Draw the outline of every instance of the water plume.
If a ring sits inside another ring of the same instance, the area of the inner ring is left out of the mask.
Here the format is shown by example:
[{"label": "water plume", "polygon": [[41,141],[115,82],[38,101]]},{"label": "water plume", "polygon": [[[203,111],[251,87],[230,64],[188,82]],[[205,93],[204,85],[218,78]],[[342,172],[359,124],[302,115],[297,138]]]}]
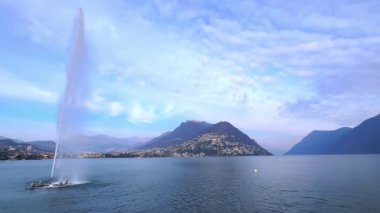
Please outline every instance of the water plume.
[{"label": "water plume", "polygon": [[66,159],[70,157],[75,153],[75,144],[69,139],[81,133],[84,120],[85,110],[85,103],[87,95],[87,58],[84,34],[84,19],[82,9],[79,9],[75,21],[71,46],[69,50],[70,56],[66,66],[66,83],[64,92],[60,100],[56,127],[57,129],[57,141],[51,174],[51,178],[63,180],[63,179],[78,180],[81,178],[79,173],[81,169],[78,160]]}]

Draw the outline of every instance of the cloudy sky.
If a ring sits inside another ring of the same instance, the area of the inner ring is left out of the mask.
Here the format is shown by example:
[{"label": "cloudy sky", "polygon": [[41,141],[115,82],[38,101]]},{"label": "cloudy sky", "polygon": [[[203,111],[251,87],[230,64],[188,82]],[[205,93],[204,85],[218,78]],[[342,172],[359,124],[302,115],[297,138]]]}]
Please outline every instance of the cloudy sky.
[{"label": "cloudy sky", "polygon": [[130,136],[151,137],[176,127],[181,122],[187,120],[203,120],[213,123],[223,120],[228,121],[255,139],[266,148],[276,153],[286,150],[314,129],[330,130],[343,126],[354,126],[365,119],[380,113],[380,1],[337,0],[313,1],[261,1],[209,0],[179,1],[171,0],[143,1],[137,0],[83,1],[1,0],[0,8],[0,135],[27,140],[40,139],[54,139],[56,135],[55,126],[59,99],[64,89],[66,63],[70,60],[69,53],[75,15],[78,8],[83,8],[85,21],[85,36],[90,64],[88,79],[83,85],[88,86],[86,132],[90,134],[107,134],[115,136]]}]

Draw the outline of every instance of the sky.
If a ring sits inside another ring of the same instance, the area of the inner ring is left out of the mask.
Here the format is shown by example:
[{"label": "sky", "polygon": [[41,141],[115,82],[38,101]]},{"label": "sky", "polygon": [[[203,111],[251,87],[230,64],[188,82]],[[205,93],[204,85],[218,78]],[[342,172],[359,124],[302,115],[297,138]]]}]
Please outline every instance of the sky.
[{"label": "sky", "polygon": [[55,139],[58,104],[64,90],[66,78],[66,65],[70,59],[70,52],[75,18],[78,8],[83,8],[85,24],[85,39],[89,62],[88,80],[82,83],[88,88],[86,99],[87,114],[85,128],[86,134],[105,134],[120,137],[152,137],[173,129],[185,120],[198,120],[210,122],[228,121],[274,153],[284,152],[313,130],[331,130],[345,126],[353,127],[368,118],[380,113],[380,17],[380,1],[336,0],[309,1],[233,0],[194,0],[190,1],[168,0],[117,0],[101,1],[1,0],[0,8],[0,135],[24,140]]}]

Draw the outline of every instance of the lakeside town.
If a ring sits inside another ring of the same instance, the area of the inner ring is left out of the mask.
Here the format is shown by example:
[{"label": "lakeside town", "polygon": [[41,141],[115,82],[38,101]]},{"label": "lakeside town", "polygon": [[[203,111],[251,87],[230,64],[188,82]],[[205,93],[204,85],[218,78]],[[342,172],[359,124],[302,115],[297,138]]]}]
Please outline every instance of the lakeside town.
[{"label": "lakeside town", "polygon": [[0,148],[0,160],[31,160],[46,159],[50,159],[54,157],[54,152],[46,152],[34,149],[33,150],[33,145],[27,145],[25,150],[23,148],[16,146],[7,146],[1,145]]},{"label": "lakeside town", "polygon": [[[210,135],[206,135],[203,137],[199,137],[196,141],[192,140],[180,145],[173,145],[161,148],[154,148],[138,150],[118,150],[106,152],[93,152],[95,151],[66,153],[60,157],[67,158],[133,158],[156,157],[172,157],[215,156],[233,156],[256,155],[262,152],[259,148],[226,140],[224,140],[226,136],[218,137]],[[5,143],[0,144],[0,160],[29,160],[50,159],[54,158],[54,147],[45,147],[38,145],[33,145],[25,143],[12,143],[8,142],[9,146]]]},{"label": "lakeside town", "polygon": [[[166,148],[145,150],[133,151],[117,151],[104,153],[100,152],[84,152],[72,154],[66,154],[63,158],[134,158],[157,157],[192,157],[199,156],[197,157],[210,156],[233,156],[252,155],[252,153],[248,151],[246,147],[243,146],[239,147],[227,147],[223,149],[219,150],[214,149],[210,146],[204,148],[205,151],[198,152],[199,148],[195,147],[190,148],[188,145],[186,149],[175,147],[170,147]],[[26,149],[22,149],[14,146],[7,146],[9,147],[1,146],[0,149],[0,160],[31,160],[54,159],[54,152],[43,152],[37,149],[33,149],[34,145],[28,145]]]}]

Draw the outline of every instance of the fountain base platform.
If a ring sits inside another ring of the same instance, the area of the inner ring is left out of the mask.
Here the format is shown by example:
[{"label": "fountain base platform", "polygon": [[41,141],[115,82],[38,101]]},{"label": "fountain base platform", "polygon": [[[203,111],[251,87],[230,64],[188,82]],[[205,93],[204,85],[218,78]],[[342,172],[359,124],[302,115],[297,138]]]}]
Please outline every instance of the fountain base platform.
[{"label": "fountain base platform", "polygon": [[46,188],[63,188],[72,186],[76,186],[87,182],[74,182],[67,180],[66,181],[44,182],[38,181],[40,182],[32,182],[27,188],[26,186],[26,190],[30,190]]}]

